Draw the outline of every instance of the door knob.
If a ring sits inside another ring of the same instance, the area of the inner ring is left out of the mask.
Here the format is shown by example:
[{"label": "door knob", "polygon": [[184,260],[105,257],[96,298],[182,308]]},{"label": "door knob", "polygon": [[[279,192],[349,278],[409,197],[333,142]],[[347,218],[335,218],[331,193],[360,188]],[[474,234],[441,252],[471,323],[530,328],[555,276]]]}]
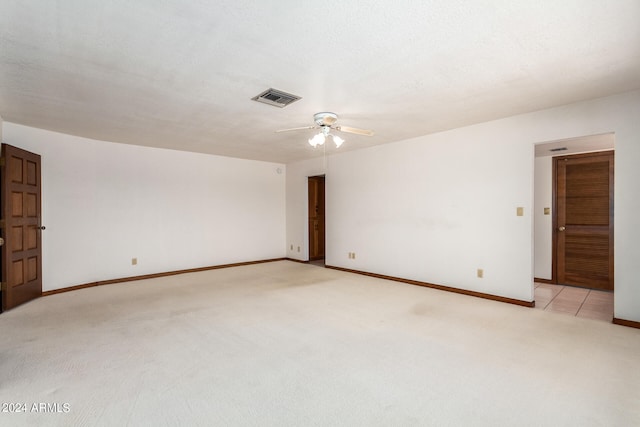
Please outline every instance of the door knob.
[{"label": "door knob", "polygon": [[562,226],[557,229],[562,232],[563,231],[565,230],[565,227],[563,226]]}]

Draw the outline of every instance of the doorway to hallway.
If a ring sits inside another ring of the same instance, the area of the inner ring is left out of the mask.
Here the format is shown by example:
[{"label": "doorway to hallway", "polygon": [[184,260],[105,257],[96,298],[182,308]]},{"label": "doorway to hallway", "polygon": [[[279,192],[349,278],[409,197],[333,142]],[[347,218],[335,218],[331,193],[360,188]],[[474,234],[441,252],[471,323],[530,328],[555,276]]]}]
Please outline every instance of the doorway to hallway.
[{"label": "doorway to hallway", "polygon": [[325,255],[325,175],[308,177],[308,204],[309,260],[312,264],[320,262],[324,265]]},{"label": "doorway to hallway", "polygon": [[[591,310],[607,311],[607,317],[613,314],[613,184],[614,174],[613,153],[616,135],[609,133],[535,144],[534,205],[534,292],[536,307],[549,311],[571,311],[579,317]],[[604,314],[593,314],[602,318]]]}]

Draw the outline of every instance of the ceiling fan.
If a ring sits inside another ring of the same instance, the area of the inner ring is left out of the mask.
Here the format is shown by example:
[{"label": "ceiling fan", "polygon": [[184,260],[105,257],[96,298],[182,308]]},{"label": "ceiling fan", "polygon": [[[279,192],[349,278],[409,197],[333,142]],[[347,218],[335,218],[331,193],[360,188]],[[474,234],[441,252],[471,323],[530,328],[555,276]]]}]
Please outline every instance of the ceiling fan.
[{"label": "ceiling fan", "polygon": [[314,114],[314,123],[316,125],[278,130],[276,132],[284,132],[311,129],[320,129],[320,132],[314,136],[308,141],[311,146],[316,147],[325,143],[327,136],[331,136],[337,147],[340,147],[344,141],[344,139],[337,135],[331,133],[332,130],[360,135],[371,136],[375,135],[373,131],[338,125],[335,125],[338,118],[337,114],[330,112],[321,112]]}]

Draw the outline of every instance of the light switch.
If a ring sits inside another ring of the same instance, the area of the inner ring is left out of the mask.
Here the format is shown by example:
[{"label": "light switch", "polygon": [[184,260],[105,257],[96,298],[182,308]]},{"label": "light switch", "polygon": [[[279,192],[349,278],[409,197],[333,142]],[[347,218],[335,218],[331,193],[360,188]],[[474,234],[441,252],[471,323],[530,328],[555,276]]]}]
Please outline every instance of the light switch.
[{"label": "light switch", "polygon": [[523,216],[524,214],[524,208],[522,207],[517,207],[517,216]]},{"label": "light switch", "polygon": [[544,210],[544,215],[550,215],[550,209],[549,207],[545,207]]}]

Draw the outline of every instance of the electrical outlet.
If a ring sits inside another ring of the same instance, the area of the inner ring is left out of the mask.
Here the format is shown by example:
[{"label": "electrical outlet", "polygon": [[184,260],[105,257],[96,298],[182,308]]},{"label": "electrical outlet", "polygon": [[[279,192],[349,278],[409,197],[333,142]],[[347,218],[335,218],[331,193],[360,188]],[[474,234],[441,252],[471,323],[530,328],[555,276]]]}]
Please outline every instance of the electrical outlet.
[{"label": "electrical outlet", "polygon": [[138,260],[137,259],[136,257],[135,257],[131,259],[131,265],[137,265]]},{"label": "electrical outlet", "polygon": [[484,273],[483,269],[477,269],[477,277],[479,278],[483,278]]},{"label": "electrical outlet", "polygon": [[356,254],[354,251],[352,254],[352,259],[356,259]]},{"label": "electrical outlet", "polygon": [[297,246],[297,252],[300,252],[300,246]]},{"label": "electrical outlet", "polygon": [[293,250],[293,244],[290,245],[290,250],[294,251]]}]

